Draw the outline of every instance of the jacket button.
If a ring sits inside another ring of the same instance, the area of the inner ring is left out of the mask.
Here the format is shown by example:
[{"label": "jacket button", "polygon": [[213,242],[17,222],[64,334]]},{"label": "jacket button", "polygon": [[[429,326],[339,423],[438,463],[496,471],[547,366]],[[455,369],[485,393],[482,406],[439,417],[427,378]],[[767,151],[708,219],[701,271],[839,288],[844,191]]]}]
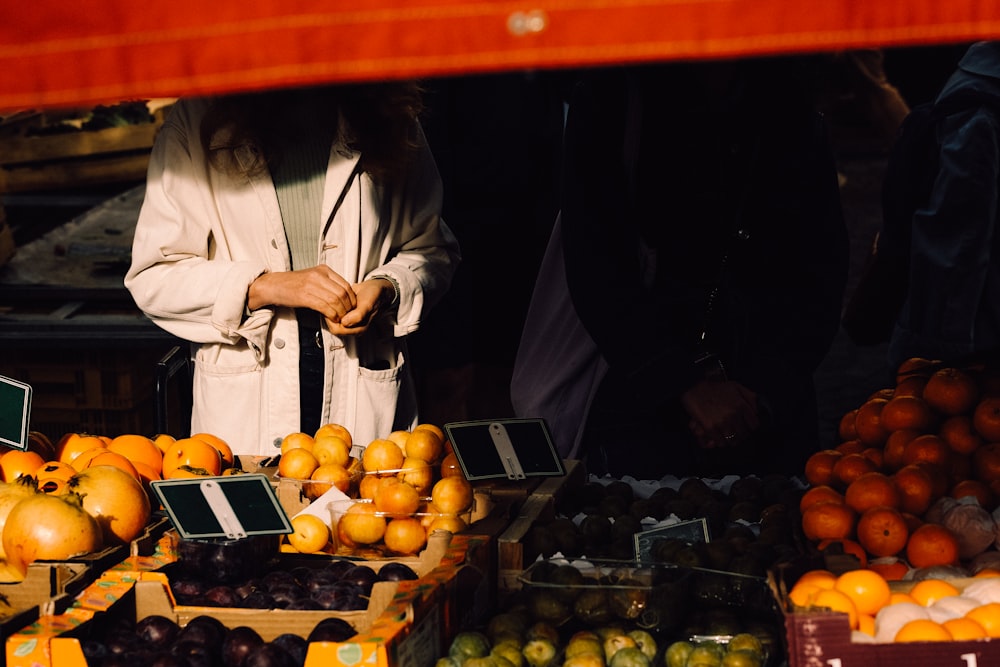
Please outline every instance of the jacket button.
[{"label": "jacket button", "polygon": [[283,349],[285,346],[285,341],[282,339],[275,339],[274,344],[277,349]]}]

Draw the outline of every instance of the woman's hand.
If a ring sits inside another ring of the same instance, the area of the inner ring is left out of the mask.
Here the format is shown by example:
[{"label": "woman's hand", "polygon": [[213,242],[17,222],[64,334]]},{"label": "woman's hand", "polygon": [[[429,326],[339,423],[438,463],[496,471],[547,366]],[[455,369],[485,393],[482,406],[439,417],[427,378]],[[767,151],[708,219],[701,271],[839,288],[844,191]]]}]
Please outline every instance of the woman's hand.
[{"label": "woman's hand", "polygon": [[383,308],[385,304],[391,303],[395,293],[395,288],[390,281],[380,278],[360,282],[352,287],[357,297],[357,306],[340,318],[339,323],[327,319],[327,326],[334,335],[357,335],[365,332],[370,324]]},{"label": "woman's hand", "polygon": [[689,428],[698,441],[699,445],[706,448],[725,447],[740,444],[760,426],[757,410],[756,394],[739,383],[729,380],[707,379],[700,381],[681,396],[682,405],[690,417]]},{"label": "woman's hand", "polygon": [[330,322],[340,322],[342,318],[358,306],[358,298],[354,288],[349,282],[326,265],[320,265],[311,268],[287,272],[264,273],[249,286],[247,306],[252,310],[267,306],[280,306],[296,308],[308,308],[318,312]]}]

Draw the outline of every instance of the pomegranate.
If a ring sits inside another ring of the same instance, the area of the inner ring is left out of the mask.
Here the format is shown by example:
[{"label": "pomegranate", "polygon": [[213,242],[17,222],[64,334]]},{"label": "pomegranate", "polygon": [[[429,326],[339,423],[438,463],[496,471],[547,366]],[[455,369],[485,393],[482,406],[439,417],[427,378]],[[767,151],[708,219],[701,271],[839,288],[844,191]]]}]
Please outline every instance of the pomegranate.
[{"label": "pomegranate", "polygon": [[66,486],[66,494],[78,494],[82,499],[82,507],[97,520],[102,532],[104,542],[109,545],[127,543],[139,535],[149,521],[151,510],[149,497],[139,481],[118,467],[109,465],[89,466],[71,477]]},{"label": "pomegranate", "polygon": [[8,564],[22,573],[26,573],[28,565],[36,560],[63,560],[102,549],[103,544],[101,530],[95,518],[84,510],[80,497],[74,494],[60,496],[41,493],[35,493],[17,503],[10,512],[3,530],[2,541]]}]

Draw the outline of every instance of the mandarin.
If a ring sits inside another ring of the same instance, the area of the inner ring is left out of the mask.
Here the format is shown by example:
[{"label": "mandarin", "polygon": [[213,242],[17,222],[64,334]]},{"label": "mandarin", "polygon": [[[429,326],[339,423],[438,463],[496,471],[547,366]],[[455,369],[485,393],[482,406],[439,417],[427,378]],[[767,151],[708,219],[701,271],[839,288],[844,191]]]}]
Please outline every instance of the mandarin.
[{"label": "mandarin", "polygon": [[897,385],[901,382],[910,377],[921,377],[928,378],[938,369],[940,362],[922,357],[912,357],[903,361],[899,366],[896,373],[896,381]]},{"label": "mandarin", "polygon": [[966,497],[971,497],[975,498],[979,505],[991,512],[994,507],[994,496],[993,492],[988,484],[980,480],[972,479],[962,479],[953,485],[949,493],[952,498],[959,499]]},{"label": "mandarin", "polygon": [[804,467],[804,477],[811,486],[831,485],[835,482],[834,469],[835,464],[843,457],[842,453],[834,449],[828,449],[815,452],[808,458]]},{"label": "mandarin", "polygon": [[855,423],[857,412],[857,407],[845,413],[841,418],[838,425],[838,435],[841,441],[847,441],[857,439],[857,433]]},{"label": "mandarin", "polygon": [[845,538],[843,539],[827,539],[820,541],[817,545],[817,551],[824,552],[828,551],[832,554],[840,554],[854,556],[859,562],[859,567],[864,568],[868,566],[868,560],[867,553],[859,543],[850,539]]},{"label": "mandarin", "polygon": [[839,486],[846,489],[850,484],[865,473],[877,471],[877,466],[870,458],[861,453],[852,453],[850,454],[845,454],[835,463],[834,468],[835,485]]},{"label": "mandarin", "polygon": [[868,510],[860,516],[857,522],[857,540],[869,554],[875,557],[882,557],[893,556],[901,552],[906,547],[909,532],[905,519],[897,509],[889,507],[876,507]]},{"label": "mandarin", "polygon": [[906,623],[899,629],[894,638],[894,642],[914,642],[937,641],[954,641],[951,633],[940,623],[927,619],[916,619]]},{"label": "mandarin", "polygon": [[949,582],[940,579],[928,578],[916,582],[909,591],[909,595],[918,603],[926,607],[945,597],[957,596],[961,593],[954,585]]},{"label": "mandarin", "polygon": [[924,513],[930,506],[933,499],[933,481],[930,474],[925,467],[913,464],[901,468],[892,474],[892,479],[900,493],[899,507],[905,512],[919,515]]},{"label": "mandarin", "polygon": [[906,444],[921,434],[919,431],[914,430],[902,429],[891,433],[884,444],[883,453],[883,467],[890,472],[899,469],[904,466],[903,459],[903,455]]},{"label": "mandarin", "polygon": [[881,412],[889,401],[886,397],[874,397],[869,399],[859,407],[855,422],[855,427],[857,434],[857,439],[869,446],[878,446],[883,445],[889,434],[889,430],[885,428],[881,421]]},{"label": "mandarin", "polygon": [[834,589],[824,589],[817,592],[811,597],[811,606],[816,607],[829,609],[847,614],[849,624],[852,629],[857,629],[858,625],[858,611],[851,597],[839,590]]},{"label": "mandarin", "polygon": [[898,487],[890,477],[880,472],[873,471],[864,473],[859,476],[847,486],[844,496],[844,502],[859,514],[863,514],[867,510],[877,506],[900,507],[901,495]]},{"label": "mandarin", "polygon": [[945,465],[950,461],[950,449],[943,439],[936,434],[925,433],[912,439],[904,446],[903,455],[903,464],[907,465],[922,462]]},{"label": "mandarin", "polygon": [[974,473],[977,478],[988,483],[992,483],[996,481],[1000,481],[1000,442],[992,442],[983,445],[974,451],[972,455],[972,464]]},{"label": "mandarin", "polygon": [[833,589],[843,592],[851,599],[859,613],[864,614],[874,615],[889,602],[891,593],[888,582],[878,573],[868,569],[856,569],[847,571],[839,575]]},{"label": "mandarin", "polygon": [[844,503],[829,502],[818,502],[806,508],[802,513],[801,521],[804,534],[809,540],[818,541],[826,539],[842,539],[853,536],[857,513]]},{"label": "mandarin", "polygon": [[805,510],[809,506],[818,502],[830,501],[831,502],[844,502],[844,495],[839,491],[828,485],[812,486],[801,495],[799,506],[800,512]]},{"label": "mandarin", "polygon": [[963,641],[983,639],[988,637],[987,633],[980,623],[970,618],[962,617],[945,620],[941,624],[948,630],[954,641]]},{"label": "mandarin", "polygon": [[966,613],[964,617],[975,621],[982,626],[988,637],[992,638],[996,638],[1000,637],[1000,603],[994,602],[990,602],[974,608]]},{"label": "mandarin", "polygon": [[1000,440],[1000,395],[986,395],[979,401],[973,411],[972,417],[974,430],[988,442],[994,443]]},{"label": "mandarin", "polygon": [[957,415],[970,412],[975,406],[979,399],[979,391],[976,379],[969,373],[958,368],[947,367],[934,372],[928,379],[922,394],[923,398],[932,408],[945,415]]},{"label": "mandarin", "polygon": [[910,429],[925,432],[931,429],[937,419],[932,408],[924,398],[903,395],[905,396],[895,396],[884,405],[880,413],[881,426],[889,431],[895,431],[903,429]]},{"label": "mandarin", "polygon": [[953,533],[947,528],[938,524],[926,523],[915,530],[909,537],[906,544],[906,559],[913,568],[953,565],[959,561],[959,547],[957,539]]}]

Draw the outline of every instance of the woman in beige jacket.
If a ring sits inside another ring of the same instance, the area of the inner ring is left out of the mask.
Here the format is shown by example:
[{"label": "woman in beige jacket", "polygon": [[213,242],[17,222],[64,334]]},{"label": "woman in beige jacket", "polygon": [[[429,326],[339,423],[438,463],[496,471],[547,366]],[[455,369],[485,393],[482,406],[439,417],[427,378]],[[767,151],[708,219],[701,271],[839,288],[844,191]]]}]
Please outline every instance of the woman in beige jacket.
[{"label": "woman in beige jacket", "polygon": [[418,328],[423,314],[448,288],[460,256],[456,239],[440,217],[441,181],[419,126],[419,93],[413,88],[387,84],[180,101],[174,106],[155,143],[150,162],[145,198],[136,228],[131,265],[124,282],[140,308],[160,327],[192,343],[194,370],[192,432],[208,432],[225,439],[236,453],[275,454],[284,436],[332,422],[348,427],[357,446],[417,423],[416,398],[406,359],[405,336]]}]

